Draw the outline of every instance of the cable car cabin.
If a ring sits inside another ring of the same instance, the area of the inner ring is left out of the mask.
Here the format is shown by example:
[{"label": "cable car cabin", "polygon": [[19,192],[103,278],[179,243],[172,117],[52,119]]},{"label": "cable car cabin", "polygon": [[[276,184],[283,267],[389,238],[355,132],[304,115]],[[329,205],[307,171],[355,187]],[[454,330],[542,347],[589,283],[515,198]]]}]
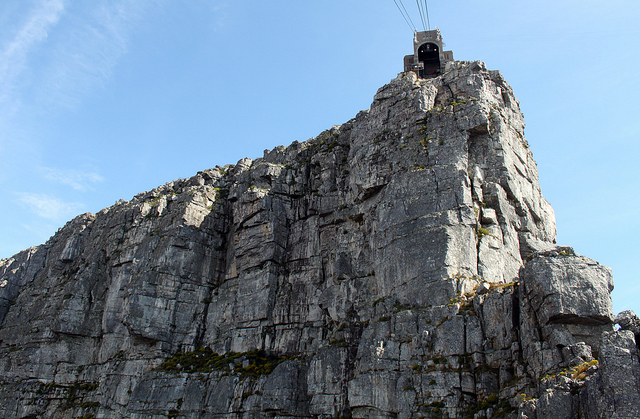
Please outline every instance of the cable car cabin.
[{"label": "cable car cabin", "polygon": [[437,27],[435,30],[419,32],[416,31],[414,35],[414,54],[405,56],[404,59],[404,72],[413,71],[421,78],[428,78],[440,76],[444,62],[449,61],[453,61],[453,55],[452,51],[443,51],[444,44],[439,30]]}]

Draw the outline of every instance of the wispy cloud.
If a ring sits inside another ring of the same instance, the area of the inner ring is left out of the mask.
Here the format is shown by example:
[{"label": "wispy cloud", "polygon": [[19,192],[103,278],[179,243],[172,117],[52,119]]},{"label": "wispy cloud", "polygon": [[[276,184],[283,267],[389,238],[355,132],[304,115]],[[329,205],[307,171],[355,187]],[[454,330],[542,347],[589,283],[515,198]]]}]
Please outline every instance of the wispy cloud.
[{"label": "wispy cloud", "polygon": [[19,72],[24,65],[25,59],[30,49],[36,44],[46,38],[50,27],[57,23],[64,8],[64,4],[63,0],[48,0],[41,3],[39,7],[34,10],[20,27],[14,36],[9,39],[6,46],[0,52],[0,82],[5,83],[7,79]]},{"label": "wispy cloud", "polygon": [[228,23],[229,18],[228,15],[227,10],[229,6],[228,2],[224,1],[218,1],[209,5],[210,9],[209,8],[208,12],[211,17],[211,26],[214,31],[221,31],[225,29]]},{"label": "wispy cloud", "polygon": [[140,20],[144,17],[146,10],[158,1],[126,0],[96,0],[70,10],[68,14],[69,26],[65,28],[52,50],[52,61],[47,71],[43,85],[43,99],[49,99],[49,103],[56,107],[64,106],[73,107],[80,103],[93,89],[99,88],[112,77],[115,68],[128,49],[129,38]]},{"label": "wispy cloud", "polygon": [[34,193],[23,193],[17,193],[19,200],[23,206],[40,217],[52,221],[59,222],[64,221],[82,212],[84,205],[80,203],[70,202],[65,202],[55,197],[46,194]]},{"label": "wispy cloud", "polygon": [[16,79],[25,69],[27,58],[32,49],[47,38],[50,31],[58,22],[64,10],[64,0],[44,0],[29,12],[23,23],[16,26],[16,30],[7,37],[0,39],[2,46],[0,50],[0,101],[3,105],[5,116],[7,112],[14,113],[17,107],[17,98],[14,93],[16,89]]},{"label": "wispy cloud", "polygon": [[65,0],[36,0],[36,6],[15,8],[6,19],[18,20],[23,23],[5,29],[5,34],[0,34],[0,101],[5,120],[8,108],[15,114],[25,104],[49,105],[49,108],[73,107],[81,103],[87,94],[103,85],[111,76],[120,59],[127,52],[130,35],[151,7],[161,7],[166,0],[94,0],[90,2],[69,2]]},{"label": "wispy cloud", "polygon": [[78,191],[85,192],[92,190],[94,184],[101,182],[105,179],[102,176],[95,172],[91,171],[83,171],[75,169],[59,169],[45,167],[41,169],[45,179],[54,182],[69,186]]},{"label": "wispy cloud", "polygon": [[49,118],[59,112],[80,106],[95,89],[99,89],[111,78],[118,63],[127,51],[130,37],[148,15],[150,10],[161,10],[168,0],[95,0],[84,2],[74,2],[66,0],[33,0],[11,2],[0,7],[0,150],[5,156],[8,150],[23,155],[25,147],[39,147],[38,123],[43,115]]}]

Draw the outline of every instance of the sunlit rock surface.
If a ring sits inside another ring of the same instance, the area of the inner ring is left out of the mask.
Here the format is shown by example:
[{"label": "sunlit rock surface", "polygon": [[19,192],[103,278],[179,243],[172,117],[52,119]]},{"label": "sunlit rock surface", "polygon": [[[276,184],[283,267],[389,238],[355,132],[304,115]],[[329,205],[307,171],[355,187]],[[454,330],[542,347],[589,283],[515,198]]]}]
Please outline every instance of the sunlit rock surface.
[{"label": "sunlit rock surface", "polygon": [[189,179],[175,181],[98,212],[73,219],[45,244],[0,261],[0,418],[90,418],[351,417],[355,418],[486,417],[540,418],[565,417],[638,417],[639,413],[638,317],[628,311],[615,318],[609,294],[614,284],[609,269],[556,244],[554,211],[541,195],[536,166],[524,136],[524,120],[512,90],[498,71],[488,71],[482,63],[455,62],[442,77],[420,81],[412,73],[402,74],[379,90],[370,109],[308,141],[266,151],[264,157],[204,171]]}]

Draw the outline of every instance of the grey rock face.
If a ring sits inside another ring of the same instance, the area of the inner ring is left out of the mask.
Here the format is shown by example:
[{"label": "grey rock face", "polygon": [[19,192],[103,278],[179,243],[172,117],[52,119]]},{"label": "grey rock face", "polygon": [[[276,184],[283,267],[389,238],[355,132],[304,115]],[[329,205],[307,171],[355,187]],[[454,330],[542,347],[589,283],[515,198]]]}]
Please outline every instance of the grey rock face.
[{"label": "grey rock face", "polygon": [[[588,410],[593,417],[631,412],[638,383],[615,376],[619,364],[635,374],[638,354],[628,348],[634,333],[614,331],[609,293],[612,287],[611,270],[555,244],[555,214],[540,192],[536,167],[523,134],[524,122],[512,90],[497,71],[488,71],[482,63],[450,63],[444,76],[423,81],[404,73],[379,90],[370,109],[308,141],[265,151],[264,157],[203,171],[190,179],[174,181],[97,213],[74,218],[45,244],[0,262],[0,418],[130,417],[134,418],[295,417],[413,418],[418,417],[564,417]],[[601,403],[590,402],[589,395],[599,395]]]},{"label": "grey rock face", "polygon": [[538,337],[529,342],[525,342],[523,349],[530,357],[540,357],[535,376],[540,377],[558,362],[568,365],[592,360],[590,351],[598,352],[600,347],[600,338],[603,332],[612,330],[613,316],[611,299],[609,294],[613,288],[611,270],[590,259],[574,254],[573,249],[565,246],[556,249],[532,254],[529,261],[522,269],[520,276],[522,281],[521,294],[521,307],[524,314],[523,323],[532,331],[537,330]]},{"label": "grey rock face", "polygon": [[585,418],[599,418],[603,417],[616,418],[635,418],[640,417],[640,367],[638,350],[632,332],[624,330],[607,333],[602,336],[601,373],[589,381],[584,392]]},{"label": "grey rock face", "polygon": [[558,324],[609,324],[613,322],[614,318],[611,301],[609,294],[613,289],[613,281],[610,269],[601,265],[594,261],[574,254],[573,249],[566,247],[562,247],[557,250],[548,251],[535,254],[532,260],[526,265],[521,274],[526,295],[531,305],[536,308],[537,318],[541,325]]},{"label": "grey rock face", "polygon": [[637,344],[640,337],[640,319],[634,312],[630,310],[626,310],[618,314],[614,322],[619,325],[622,330],[628,330],[634,334]]}]

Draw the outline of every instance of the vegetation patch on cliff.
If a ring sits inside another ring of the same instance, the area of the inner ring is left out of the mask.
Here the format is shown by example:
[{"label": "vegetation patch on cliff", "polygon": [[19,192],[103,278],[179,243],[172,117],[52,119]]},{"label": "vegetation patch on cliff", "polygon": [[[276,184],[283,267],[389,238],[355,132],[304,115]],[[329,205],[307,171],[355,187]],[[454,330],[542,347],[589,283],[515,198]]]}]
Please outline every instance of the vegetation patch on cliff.
[{"label": "vegetation patch on cliff", "polygon": [[261,350],[254,350],[242,353],[230,352],[221,356],[208,347],[207,347],[188,352],[179,352],[163,361],[156,369],[160,371],[179,373],[208,373],[218,371],[228,374],[235,374],[243,376],[251,376],[268,375],[274,370],[276,366],[291,358],[268,354]]},{"label": "vegetation patch on cliff", "polygon": [[555,373],[549,373],[542,377],[541,381],[547,380],[554,379],[561,376],[569,377],[574,380],[584,380],[587,376],[591,375],[597,371],[599,364],[598,360],[592,360],[583,363],[579,365],[568,368]]}]

